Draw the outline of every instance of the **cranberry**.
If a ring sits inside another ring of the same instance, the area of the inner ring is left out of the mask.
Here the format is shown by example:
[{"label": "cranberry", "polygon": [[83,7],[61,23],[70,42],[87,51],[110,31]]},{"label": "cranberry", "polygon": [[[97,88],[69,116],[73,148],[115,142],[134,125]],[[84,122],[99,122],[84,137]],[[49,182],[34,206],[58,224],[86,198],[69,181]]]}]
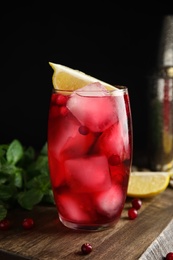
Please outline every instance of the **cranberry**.
[{"label": "cranberry", "polygon": [[66,116],[67,115],[69,110],[68,109],[66,106],[61,106],[59,109],[60,113],[62,116]]},{"label": "cranberry", "polygon": [[52,104],[59,105],[65,105],[67,101],[68,97],[66,96],[62,96],[64,95],[54,93],[54,95],[53,93],[51,98]]},{"label": "cranberry", "polygon": [[79,129],[79,133],[83,135],[87,135],[89,133],[89,129],[85,126],[80,126]]},{"label": "cranberry", "polygon": [[165,260],[173,260],[173,252],[170,252],[166,255]]},{"label": "cranberry", "polygon": [[24,229],[31,229],[33,227],[34,223],[33,219],[31,218],[25,218],[22,223],[22,225]]},{"label": "cranberry", "polygon": [[81,250],[83,254],[89,254],[92,250],[92,246],[88,243],[86,243],[81,246]]},{"label": "cranberry", "polygon": [[68,97],[60,94],[58,95],[57,95],[56,99],[56,103],[59,105],[66,105]]},{"label": "cranberry", "polygon": [[137,219],[138,213],[138,211],[134,208],[133,207],[128,210],[128,215],[129,219],[134,220],[136,217]]},{"label": "cranberry", "polygon": [[114,154],[110,156],[108,160],[109,164],[113,166],[118,165],[120,162],[120,157],[118,155],[114,155]]},{"label": "cranberry", "polygon": [[131,203],[132,203],[132,207],[136,209],[137,210],[139,210],[140,209],[142,205],[142,201],[140,199],[136,198],[134,198]]},{"label": "cranberry", "polygon": [[9,229],[11,224],[9,220],[8,219],[4,219],[0,221],[0,230],[8,230]]}]

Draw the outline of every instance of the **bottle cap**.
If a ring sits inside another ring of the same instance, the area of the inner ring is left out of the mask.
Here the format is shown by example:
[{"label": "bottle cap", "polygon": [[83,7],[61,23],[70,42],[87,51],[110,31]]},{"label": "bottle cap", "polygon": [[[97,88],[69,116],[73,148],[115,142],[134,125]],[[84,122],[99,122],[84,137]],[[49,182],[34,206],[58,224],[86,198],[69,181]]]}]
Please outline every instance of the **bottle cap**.
[{"label": "bottle cap", "polygon": [[173,65],[173,15],[167,15],[163,17],[163,21],[161,31],[159,47],[158,58],[158,63],[159,67],[172,67]]}]

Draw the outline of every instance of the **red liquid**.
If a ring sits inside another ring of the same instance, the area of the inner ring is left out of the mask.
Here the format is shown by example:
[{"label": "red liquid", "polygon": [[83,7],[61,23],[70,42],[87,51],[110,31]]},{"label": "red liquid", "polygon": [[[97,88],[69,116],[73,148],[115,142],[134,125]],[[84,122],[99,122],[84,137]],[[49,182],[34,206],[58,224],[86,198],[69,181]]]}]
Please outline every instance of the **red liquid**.
[{"label": "red liquid", "polygon": [[76,94],[64,95],[57,93],[52,94],[50,106],[48,128],[48,156],[51,181],[55,199],[60,219],[65,225],[72,228],[97,230],[117,222],[121,215],[126,198],[127,188],[131,164],[132,145],[131,118],[128,94],[122,91],[120,95],[113,96],[109,95],[103,96],[81,96]]}]

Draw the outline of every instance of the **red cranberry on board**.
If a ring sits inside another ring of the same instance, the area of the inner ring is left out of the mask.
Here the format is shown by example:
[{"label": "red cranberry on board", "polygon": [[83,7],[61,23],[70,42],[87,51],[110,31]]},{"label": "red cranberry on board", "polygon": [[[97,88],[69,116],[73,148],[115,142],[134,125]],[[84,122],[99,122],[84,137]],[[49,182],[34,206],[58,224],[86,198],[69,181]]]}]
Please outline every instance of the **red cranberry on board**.
[{"label": "red cranberry on board", "polygon": [[134,208],[130,208],[128,211],[128,216],[130,220],[132,220],[136,219],[138,215],[138,211]]},{"label": "red cranberry on board", "polygon": [[170,252],[166,255],[165,260],[173,260],[173,252]]},{"label": "red cranberry on board", "polygon": [[131,203],[133,208],[136,208],[134,209],[139,210],[140,209],[142,205],[142,201],[138,198],[134,198]]},{"label": "red cranberry on board", "polygon": [[0,230],[9,230],[9,229],[11,225],[10,221],[8,219],[4,219],[0,221]]},{"label": "red cranberry on board", "polygon": [[91,253],[92,249],[92,248],[91,244],[87,243],[86,243],[82,245],[81,248],[82,253],[86,255],[87,254]]},{"label": "red cranberry on board", "polygon": [[34,222],[32,218],[25,218],[22,223],[23,228],[26,229],[27,229],[27,230],[32,228],[34,224]]}]

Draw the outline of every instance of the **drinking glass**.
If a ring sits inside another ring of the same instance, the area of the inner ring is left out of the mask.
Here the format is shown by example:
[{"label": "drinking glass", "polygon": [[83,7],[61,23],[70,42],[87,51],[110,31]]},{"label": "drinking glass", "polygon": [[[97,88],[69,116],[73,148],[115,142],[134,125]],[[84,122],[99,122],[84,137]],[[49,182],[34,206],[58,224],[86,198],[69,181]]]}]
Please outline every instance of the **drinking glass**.
[{"label": "drinking glass", "polygon": [[132,159],[132,121],[128,91],[127,87],[117,86],[110,90],[105,89],[98,81],[75,91],[66,91],[53,89],[50,102],[48,125],[48,157],[51,183],[58,214],[61,222],[67,227],[72,229],[94,231],[102,230],[116,224],[120,218],[126,200],[128,183]]}]

